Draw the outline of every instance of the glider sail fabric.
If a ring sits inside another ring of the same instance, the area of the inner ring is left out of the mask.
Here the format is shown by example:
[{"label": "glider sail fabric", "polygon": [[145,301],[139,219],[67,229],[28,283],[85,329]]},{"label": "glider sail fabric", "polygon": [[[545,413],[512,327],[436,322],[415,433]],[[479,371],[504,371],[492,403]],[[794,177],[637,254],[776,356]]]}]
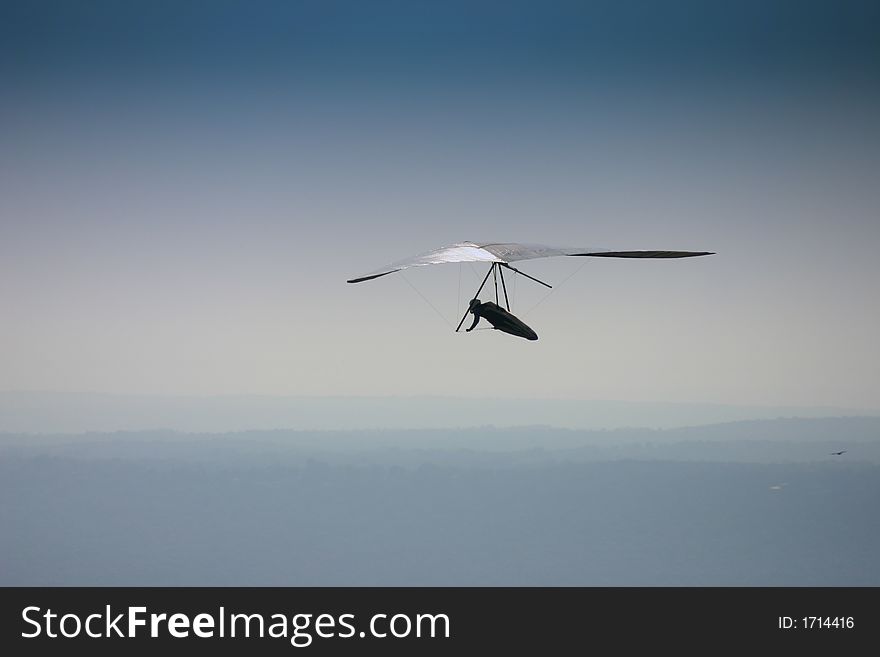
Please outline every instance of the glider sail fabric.
[{"label": "glider sail fabric", "polygon": [[346,281],[350,284],[369,280],[412,267],[439,264],[461,262],[494,262],[498,260],[498,256],[473,243],[465,242],[451,245],[417,255],[409,258],[394,262],[363,276]]},{"label": "glider sail fabric", "polygon": [[500,243],[483,243],[463,242],[447,246],[392,263],[359,277],[348,280],[347,283],[356,283],[370,280],[408,268],[428,265],[461,262],[491,262],[506,263],[531,259],[561,256],[584,256],[630,258],[676,258],[700,256],[714,254],[709,252],[654,250],[635,250],[623,251],[591,247],[571,248],[562,248],[536,244]]}]

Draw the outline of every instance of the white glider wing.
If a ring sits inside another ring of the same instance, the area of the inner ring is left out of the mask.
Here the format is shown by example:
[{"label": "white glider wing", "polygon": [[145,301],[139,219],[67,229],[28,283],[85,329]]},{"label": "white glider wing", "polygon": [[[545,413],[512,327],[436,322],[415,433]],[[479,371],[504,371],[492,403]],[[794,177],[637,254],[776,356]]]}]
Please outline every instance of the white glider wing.
[{"label": "white glider wing", "polygon": [[483,243],[464,242],[454,244],[391,263],[370,273],[346,281],[351,284],[370,280],[408,268],[429,265],[460,262],[489,262],[506,263],[530,259],[563,256],[584,256],[630,258],[676,258],[700,256],[714,254],[710,252],[656,250],[633,250],[623,251],[591,247],[571,248],[563,248],[534,244],[502,243]]}]

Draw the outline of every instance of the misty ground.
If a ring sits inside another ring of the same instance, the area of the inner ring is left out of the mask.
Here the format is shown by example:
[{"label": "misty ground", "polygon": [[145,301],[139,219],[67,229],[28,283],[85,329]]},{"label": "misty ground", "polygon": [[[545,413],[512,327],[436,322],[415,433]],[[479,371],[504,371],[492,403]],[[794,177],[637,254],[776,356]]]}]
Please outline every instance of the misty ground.
[{"label": "misty ground", "polygon": [[[539,427],[503,430],[368,432],[251,432],[220,434],[152,432],[57,435],[0,434],[0,585],[522,585],[805,586],[880,585],[880,524],[875,521],[880,492],[880,418],[833,418],[732,423],[676,430],[562,431]],[[847,449],[839,458],[829,452]]]}]

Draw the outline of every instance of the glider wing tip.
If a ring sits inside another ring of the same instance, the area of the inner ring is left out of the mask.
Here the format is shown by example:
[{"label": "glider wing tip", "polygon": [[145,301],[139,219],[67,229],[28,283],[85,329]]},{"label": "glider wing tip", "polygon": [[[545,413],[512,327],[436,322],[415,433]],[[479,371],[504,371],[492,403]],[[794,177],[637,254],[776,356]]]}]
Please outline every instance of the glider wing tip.
[{"label": "glider wing tip", "polygon": [[577,253],[568,253],[564,255],[573,256],[585,256],[600,257],[623,258],[678,258],[693,257],[709,255],[715,255],[715,252],[679,251],[649,251],[597,251]]},{"label": "glider wing tip", "polygon": [[352,279],[345,281],[348,283],[357,283],[366,281],[374,279],[399,271],[398,269],[388,271],[377,274],[369,275]]}]

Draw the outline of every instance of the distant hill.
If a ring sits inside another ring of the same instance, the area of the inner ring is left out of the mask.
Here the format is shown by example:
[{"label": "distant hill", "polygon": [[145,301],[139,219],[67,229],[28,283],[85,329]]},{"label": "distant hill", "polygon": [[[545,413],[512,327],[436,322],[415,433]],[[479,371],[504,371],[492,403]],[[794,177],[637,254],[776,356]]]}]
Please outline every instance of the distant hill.
[{"label": "distant hill", "polygon": [[523,399],[478,399],[447,397],[351,397],[195,396],[121,395],[89,393],[23,392],[0,392],[0,432],[73,433],[92,431],[134,431],[164,429],[191,432],[217,432],[282,429],[309,430],[444,429],[483,426],[509,427],[543,425],[560,428],[593,430],[632,427],[667,428],[738,421],[797,417],[808,418],[839,416],[880,416],[880,409],[863,409],[740,406],[715,404]]},{"label": "distant hill", "polygon": [[[428,429],[341,431],[256,430],[220,433],[184,433],[165,430],[52,434],[0,433],[0,454],[44,455],[82,459],[122,459],[173,460],[204,463],[226,462],[230,463],[261,462],[267,458],[290,464],[317,460],[337,463],[417,466],[426,463],[507,465],[529,463],[606,461],[623,459],[771,463],[835,462],[846,463],[880,463],[880,417],[829,418],[754,420],[670,429],[567,430],[543,426],[504,428]],[[846,450],[845,454],[836,457],[830,452]]]}]

